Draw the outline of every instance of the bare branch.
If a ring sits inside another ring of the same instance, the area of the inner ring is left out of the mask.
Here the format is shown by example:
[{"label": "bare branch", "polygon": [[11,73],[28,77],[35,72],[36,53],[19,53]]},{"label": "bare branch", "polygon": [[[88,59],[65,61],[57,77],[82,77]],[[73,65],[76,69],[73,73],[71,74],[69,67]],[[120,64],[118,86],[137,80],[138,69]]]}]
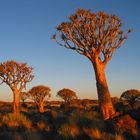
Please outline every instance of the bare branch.
[{"label": "bare branch", "polygon": [[18,63],[14,61],[9,61],[1,63],[0,64],[0,78],[1,84],[4,83],[6,83],[12,90],[12,91],[16,89],[17,90],[21,92],[24,87],[25,89],[26,84],[32,80],[33,79],[33,75],[30,73],[32,73],[32,69],[31,67],[27,67],[27,64],[25,63]]},{"label": "bare branch", "polygon": [[[115,15],[111,15],[107,14],[106,13],[101,11],[96,13],[93,13],[89,10],[88,10],[78,9],[75,14],[69,17],[69,22],[64,22],[59,25],[58,25],[57,29],[59,36],[55,34],[53,38],[59,45],[69,49],[75,50],[77,52],[82,55],[84,55],[88,58],[93,62],[95,61],[95,58],[100,57],[101,53],[102,55],[103,53],[104,59],[99,59],[102,60],[103,65],[106,65],[107,63],[112,57],[115,52],[121,45],[124,42],[131,30],[129,30],[125,35],[124,33],[121,29],[122,24],[120,19]],[[58,42],[58,37],[60,37],[60,39]]]},{"label": "bare branch", "polygon": [[52,95],[50,93],[51,89],[49,87],[40,85],[41,86],[36,86],[29,90],[29,92],[28,92],[30,97],[31,97],[34,102],[38,105],[40,105],[41,102],[44,102],[45,97],[49,97]]}]

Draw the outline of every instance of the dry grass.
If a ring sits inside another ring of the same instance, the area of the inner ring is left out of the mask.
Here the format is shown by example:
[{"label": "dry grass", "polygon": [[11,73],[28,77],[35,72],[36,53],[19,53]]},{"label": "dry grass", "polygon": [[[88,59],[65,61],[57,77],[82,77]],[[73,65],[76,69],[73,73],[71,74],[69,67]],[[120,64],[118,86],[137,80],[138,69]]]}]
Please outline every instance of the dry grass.
[{"label": "dry grass", "polygon": [[[101,119],[99,114],[98,112],[94,110],[94,112],[92,109],[88,111],[84,110],[85,109],[78,110],[71,108],[68,112],[64,112],[58,107],[52,107],[45,112],[40,114],[32,103],[30,104],[27,103],[27,106],[22,108],[22,113],[23,111],[24,115],[20,114],[16,116],[13,114],[8,114],[7,111],[5,112],[4,111],[6,108],[8,111],[9,112],[11,108],[11,105],[7,103],[8,104],[1,103],[0,106],[0,113],[1,111],[0,120],[1,120],[0,125],[1,132],[0,133],[0,139],[5,140],[5,139],[10,140],[28,140],[32,139],[37,140],[43,140],[48,139],[53,140],[130,140],[135,139],[139,140],[140,135],[139,134],[139,130],[134,128],[132,128],[133,124],[130,120],[129,118],[125,118],[123,122],[119,122],[119,126],[122,126],[119,128],[119,132],[117,131],[112,132],[110,128],[107,132],[106,124],[105,126],[104,124],[105,122]],[[127,130],[127,133],[123,133],[126,132],[123,130]],[[128,125],[129,123],[129,128],[131,129],[128,129]],[[5,106],[4,110],[3,108],[5,104]],[[27,119],[29,117],[30,121]],[[114,124],[114,121],[111,122]]]},{"label": "dry grass", "polygon": [[5,125],[9,127],[17,127],[22,126],[29,129],[31,128],[31,123],[24,115],[20,114],[15,115],[15,114],[10,113],[5,115],[4,115],[2,119],[2,125]]},{"label": "dry grass", "polygon": [[84,133],[93,139],[98,139],[96,140],[101,139],[102,135],[102,132],[99,130],[95,128],[94,129],[90,128],[83,128]]},{"label": "dry grass", "polygon": [[58,130],[58,134],[62,137],[69,138],[74,138],[78,136],[80,132],[78,126],[75,124],[63,124],[63,126],[62,124]]},{"label": "dry grass", "polygon": [[125,140],[125,138],[120,134],[113,135],[108,133],[102,132],[101,130],[94,128],[83,128],[84,133],[90,137],[91,139],[96,140]]}]

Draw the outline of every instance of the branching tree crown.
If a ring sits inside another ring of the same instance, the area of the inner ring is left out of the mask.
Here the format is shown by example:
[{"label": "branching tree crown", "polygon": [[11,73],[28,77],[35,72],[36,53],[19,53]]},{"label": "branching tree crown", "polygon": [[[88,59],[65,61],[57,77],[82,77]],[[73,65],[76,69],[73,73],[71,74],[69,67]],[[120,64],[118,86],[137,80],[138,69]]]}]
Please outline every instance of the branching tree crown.
[{"label": "branching tree crown", "polygon": [[128,102],[131,106],[133,108],[135,103],[139,101],[140,101],[140,91],[139,91],[135,89],[132,89],[128,90],[122,93],[121,97],[119,98],[122,100],[124,100]]},{"label": "branching tree crown", "polygon": [[53,39],[61,46],[65,47],[65,48],[73,50],[82,55],[86,56],[91,62],[95,71],[96,82],[98,95],[99,102],[99,106],[103,119],[107,119],[112,118],[117,114],[115,110],[111,101],[110,94],[105,74],[105,69],[106,65],[116,51],[126,39],[128,35],[131,31],[130,29],[126,32],[125,32],[121,29],[122,25],[122,23],[120,19],[115,15],[108,14],[102,11],[100,11],[96,13],[91,12],[90,10],[78,9],[75,14],[69,17],[69,21],[67,22],[62,22],[61,24],[57,26],[57,32],[54,36],[53,34]]},{"label": "branching tree crown", "polygon": [[57,40],[58,38],[57,34],[53,35],[53,39],[55,39],[58,44],[66,48],[74,50],[80,54],[85,56],[89,58],[91,60],[90,61],[94,62],[96,57],[97,58],[101,60],[99,61],[105,65],[112,57],[112,56],[117,48],[119,48],[124,41],[127,37],[129,32],[132,32],[129,29],[127,33],[124,33],[123,29],[122,31],[121,29],[122,23],[120,19],[115,15],[107,14],[105,12],[101,11],[96,13],[92,13],[90,10],[78,9],[75,14],[69,17],[69,21],[61,23],[57,28],[58,33],[59,32],[62,42]]},{"label": "branching tree crown", "polygon": [[76,99],[77,97],[75,92],[69,89],[64,88],[64,89],[61,90],[57,92],[57,96],[61,98],[66,102],[64,103],[69,103],[72,99]]},{"label": "branching tree crown", "polygon": [[41,86],[37,86],[33,87],[30,91],[29,89],[29,92],[28,92],[31,97],[35,102],[38,106],[41,102],[43,102],[45,98],[46,97],[50,98],[51,94],[50,93],[51,89],[50,88],[46,86],[40,85]]},{"label": "branching tree crown", "polygon": [[20,98],[23,102],[27,99],[29,98],[29,94],[26,92],[21,92]]},{"label": "branching tree crown", "polygon": [[1,84],[4,83],[6,83],[12,90],[13,92],[16,88],[17,91],[18,89],[20,93],[24,87],[25,88],[26,88],[26,84],[32,80],[34,76],[33,77],[32,72],[33,68],[32,67],[28,67],[26,63],[19,63],[15,61],[5,61],[7,62],[0,63],[0,76]]},{"label": "branching tree crown", "polygon": [[32,67],[28,67],[26,63],[19,63],[15,61],[5,61],[7,62],[0,63],[0,78],[1,84],[4,83],[5,83],[10,87],[13,92],[13,111],[15,114],[19,114],[20,110],[20,95],[23,89],[26,88],[26,84],[32,80],[34,76],[32,74],[32,69],[33,71]]}]

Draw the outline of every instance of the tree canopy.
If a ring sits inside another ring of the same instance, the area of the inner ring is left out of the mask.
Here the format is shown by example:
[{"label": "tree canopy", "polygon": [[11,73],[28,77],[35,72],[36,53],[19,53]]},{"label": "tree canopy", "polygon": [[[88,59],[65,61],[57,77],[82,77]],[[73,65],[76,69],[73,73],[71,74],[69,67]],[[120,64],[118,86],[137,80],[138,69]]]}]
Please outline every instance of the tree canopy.
[{"label": "tree canopy", "polygon": [[39,104],[41,101],[42,103],[47,95],[48,99],[51,95],[50,93],[51,89],[49,87],[41,85],[37,86],[36,86],[32,88],[28,91],[29,95],[30,97],[31,95],[31,98],[36,102],[34,103]]},{"label": "tree canopy", "polygon": [[32,71],[33,69],[32,67],[28,67],[26,63],[19,63],[15,61],[5,61],[7,62],[0,63],[0,76],[1,84],[4,83],[6,83],[12,90],[17,89],[21,92],[23,88],[26,88],[26,84],[31,81],[34,77],[34,75],[32,75]]},{"label": "tree canopy", "polygon": [[122,95],[120,97],[121,101],[122,100],[128,101],[126,102],[129,103],[133,109],[135,103],[139,101],[140,101],[140,91],[135,89],[131,89],[129,90],[128,90],[122,93]]},{"label": "tree canopy", "polygon": [[75,92],[70,89],[65,88],[57,92],[57,96],[61,98],[67,103],[71,101],[72,99],[76,99],[77,97]]},{"label": "tree canopy", "polygon": [[[122,22],[116,15],[108,14],[102,11],[100,11],[96,13],[91,12],[90,10],[78,9],[74,15],[70,16],[69,17],[69,21],[65,22],[63,22],[59,25],[57,26],[57,30],[59,35],[58,37],[56,33],[53,37],[59,45],[60,45],[66,48],[74,50],[79,53],[79,54],[84,55],[88,58],[93,62],[95,61],[95,58],[99,58],[101,62],[105,65],[112,57],[112,56],[118,47],[119,48],[124,41],[127,37],[129,32],[131,32],[130,28],[126,33],[121,29],[122,23]],[[58,39],[60,35],[60,39],[58,41]]]}]

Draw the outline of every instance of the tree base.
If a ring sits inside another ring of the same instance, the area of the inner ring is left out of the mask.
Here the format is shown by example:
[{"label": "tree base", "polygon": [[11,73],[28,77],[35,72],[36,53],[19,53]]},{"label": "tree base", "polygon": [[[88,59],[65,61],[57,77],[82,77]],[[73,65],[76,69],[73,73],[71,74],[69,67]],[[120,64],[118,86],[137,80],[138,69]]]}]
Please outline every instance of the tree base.
[{"label": "tree base", "polygon": [[116,116],[118,116],[118,113],[116,113],[112,105],[108,104],[109,105],[102,105],[101,108],[101,113],[104,120],[106,120],[114,118]]}]

